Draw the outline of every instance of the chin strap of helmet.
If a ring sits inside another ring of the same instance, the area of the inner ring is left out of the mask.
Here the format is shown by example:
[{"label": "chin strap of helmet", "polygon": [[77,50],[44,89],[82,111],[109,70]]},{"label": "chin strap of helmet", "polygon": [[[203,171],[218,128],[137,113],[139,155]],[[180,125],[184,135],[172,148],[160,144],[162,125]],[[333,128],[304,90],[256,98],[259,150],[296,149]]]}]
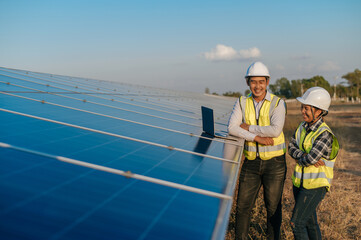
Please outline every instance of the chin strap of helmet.
[{"label": "chin strap of helmet", "polygon": [[313,120],[312,118],[311,125],[315,123],[316,121],[322,117],[326,116],[328,113],[328,111],[324,110],[322,110],[322,112],[315,120],[314,111],[315,107],[312,107],[311,109]]},{"label": "chin strap of helmet", "polygon": [[315,107],[311,107],[312,117],[313,117],[311,123],[313,124],[315,121],[314,110],[313,112],[314,108]]}]

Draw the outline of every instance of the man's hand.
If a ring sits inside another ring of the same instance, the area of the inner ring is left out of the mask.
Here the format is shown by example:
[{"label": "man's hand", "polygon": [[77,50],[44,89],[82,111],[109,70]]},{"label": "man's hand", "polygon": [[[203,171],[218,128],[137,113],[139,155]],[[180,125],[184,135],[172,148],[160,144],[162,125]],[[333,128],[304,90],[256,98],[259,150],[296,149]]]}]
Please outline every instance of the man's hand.
[{"label": "man's hand", "polygon": [[254,142],[255,141],[261,144],[266,145],[274,145],[274,140],[272,138],[268,137],[261,137],[257,136],[254,138]]},{"label": "man's hand", "polygon": [[245,123],[243,123],[239,126],[242,128],[248,131],[249,131],[249,126],[251,126]]},{"label": "man's hand", "polygon": [[317,168],[325,165],[324,161],[321,159],[313,165]]}]

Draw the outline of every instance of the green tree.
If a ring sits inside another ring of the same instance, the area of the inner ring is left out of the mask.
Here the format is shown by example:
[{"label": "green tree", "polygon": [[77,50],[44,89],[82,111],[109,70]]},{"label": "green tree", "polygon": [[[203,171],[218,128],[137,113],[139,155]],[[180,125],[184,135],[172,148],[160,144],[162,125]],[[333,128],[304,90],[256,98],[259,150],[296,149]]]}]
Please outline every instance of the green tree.
[{"label": "green tree", "polygon": [[239,97],[243,95],[239,92],[235,92],[229,91],[225,93],[223,93],[223,96],[236,97],[240,98]]},{"label": "green tree", "polygon": [[317,75],[309,79],[303,79],[302,82],[304,86],[304,91],[305,91],[309,88],[317,86],[321,87],[325,89],[330,92],[331,92],[331,87],[328,81],[323,78],[325,77]]},{"label": "green tree", "polygon": [[336,90],[337,96],[343,98],[343,97],[347,97],[348,93],[348,89],[347,87],[342,85],[343,84],[339,84],[336,86]]},{"label": "green tree", "polygon": [[205,93],[208,94],[210,93],[210,90],[207,86],[205,89]]},{"label": "green tree", "polygon": [[284,77],[283,77],[279,79],[278,79],[275,84],[270,84],[270,89],[274,94],[282,97],[289,98],[292,96],[291,87],[291,85],[288,79]]},{"label": "green tree", "polygon": [[[359,97],[361,80],[361,72],[359,69],[355,69],[354,72],[350,72],[342,76],[342,78],[347,80],[351,88],[352,96]],[[353,91],[354,87],[356,90],[357,91]]]},{"label": "green tree", "polygon": [[302,87],[302,80],[300,79],[296,80],[292,80],[291,83],[291,88],[292,98],[296,98],[302,96],[303,92],[301,91],[303,90]]}]

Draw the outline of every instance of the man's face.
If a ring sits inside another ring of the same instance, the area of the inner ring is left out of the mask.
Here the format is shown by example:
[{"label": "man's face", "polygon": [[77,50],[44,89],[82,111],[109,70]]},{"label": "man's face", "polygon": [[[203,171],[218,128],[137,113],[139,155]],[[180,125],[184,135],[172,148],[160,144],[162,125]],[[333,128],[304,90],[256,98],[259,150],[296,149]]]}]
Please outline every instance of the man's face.
[{"label": "man's face", "polygon": [[255,99],[259,98],[263,99],[266,94],[267,87],[269,83],[269,81],[265,78],[267,77],[251,77],[248,83],[253,96]]}]

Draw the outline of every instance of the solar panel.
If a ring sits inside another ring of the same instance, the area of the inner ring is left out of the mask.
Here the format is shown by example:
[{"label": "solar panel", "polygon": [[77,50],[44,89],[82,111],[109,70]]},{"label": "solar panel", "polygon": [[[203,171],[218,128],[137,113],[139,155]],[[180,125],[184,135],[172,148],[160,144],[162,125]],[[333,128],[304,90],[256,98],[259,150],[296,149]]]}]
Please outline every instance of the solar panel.
[{"label": "solar panel", "polygon": [[213,138],[202,134],[201,105],[215,109],[215,132],[226,132],[227,122],[234,100],[226,98],[112,82],[4,68],[0,68],[0,225],[1,239],[223,239],[226,232],[243,143]]}]

